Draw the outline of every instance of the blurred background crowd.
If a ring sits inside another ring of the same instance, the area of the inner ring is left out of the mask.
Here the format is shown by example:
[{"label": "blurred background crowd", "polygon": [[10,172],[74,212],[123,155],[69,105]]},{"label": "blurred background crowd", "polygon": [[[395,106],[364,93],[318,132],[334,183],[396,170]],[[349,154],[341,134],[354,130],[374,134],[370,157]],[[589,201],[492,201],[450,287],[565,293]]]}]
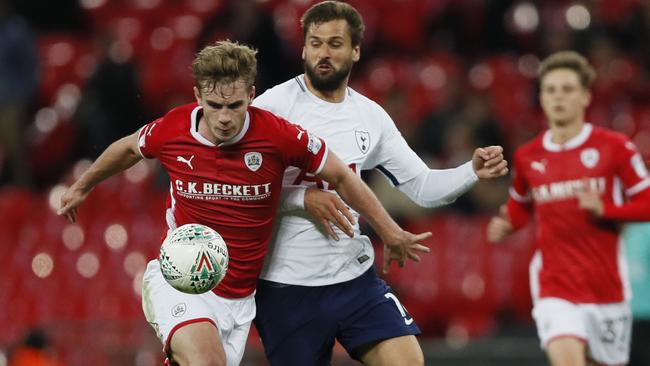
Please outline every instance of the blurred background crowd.
[{"label": "blurred background crowd", "polygon": [[[24,349],[41,350],[65,365],[160,365],[160,348],[140,309],[140,282],[146,261],[156,256],[164,224],[163,207],[168,183],[156,165],[145,161],[96,188],[81,210],[78,224],[69,224],[54,214],[61,193],[110,143],[165,113],[168,109],[192,101],[190,64],[199,48],[225,37],[251,45],[259,49],[258,93],[302,72],[300,16],[314,1],[305,0],[0,0],[0,263],[0,365],[40,365],[15,361]],[[474,147],[496,144],[505,146],[508,158],[519,145],[546,127],[537,100],[536,70],[540,59],[557,50],[574,49],[586,55],[599,72],[587,120],[630,136],[647,160],[650,155],[650,2],[641,0],[546,0],[349,0],[363,15],[366,25],[361,61],[352,70],[351,87],[382,104],[412,147],[431,167],[450,168],[469,160]],[[536,343],[527,280],[534,228],[529,228],[498,246],[485,243],[486,220],[506,200],[509,178],[480,184],[448,208],[421,210],[393,191],[380,176],[369,172],[366,177],[391,213],[410,230],[433,230],[432,254],[386,277],[421,327],[427,359],[446,365],[543,364],[544,358]],[[637,319],[647,330],[650,317],[650,229],[645,225],[631,225],[628,229],[631,277],[636,288],[635,307]],[[264,364],[259,341],[253,332],[244,364]]]}]

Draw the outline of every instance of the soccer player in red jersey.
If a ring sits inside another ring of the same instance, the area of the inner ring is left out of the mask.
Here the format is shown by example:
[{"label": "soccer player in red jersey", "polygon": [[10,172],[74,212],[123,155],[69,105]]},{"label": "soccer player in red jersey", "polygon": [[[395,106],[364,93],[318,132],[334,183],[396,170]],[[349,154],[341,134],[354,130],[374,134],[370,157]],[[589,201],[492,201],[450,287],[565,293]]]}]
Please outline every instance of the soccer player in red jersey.
[{"label": "soccer player in red jersey", "polygon": [[146,125],[137,132],[113,143],[69,189],[62,197],[60,213],[74,223],[79,206],[98,183],[146,158],[154,158],[160,161],[170,176],[170,189],[165,216],[169,230],[188,223],[200,223],[211,227],[222,235],[227,244],[230,258],[227,276],[213,291],[198,295],[188,295],[175,290],[163,279],[157,259],[149,263],[143,279],[143,310],[148,321],[156,331],[170,360],[181,365],[238,365],[242,357],[251,322],[255,316],[254,292],[266,253],[279,200],[283,174],[287,166],[296,166],[336,186],[338,192],[350,206],[362,212],[388,246],[397,249],[394,260],[419,259],[417,252],[427,252],[428,248],[417,243],[428,237],[430,233],[415,235],[402,230],[390,217],[364,183],[327,148],[325,141],[267,111],[250,106],[255,93],[256,51],[233,42],[218,42],[203,49],[192,63],[196,83],[194,90],[196,102],[173,109],[164,116]]},{"label": "soccer player in red jersey", "polygon": [[642,159],[633,143],[623,135],[585,122],[585,111],[591,100],[589,88],[596,74],[584,57],[575,52],[563,51],[551,55],[541,63],[539,72],[541,104],[550,128],[516,151],[513,166],[513,180],[508,203],[502,207],[501,215],[493,218],[487,227],[489,241],[497,242],[526,224],[534,213],[536,220],[536,253],[530,264],[531,293],[534,301],[533,314],[542,346],[553,366],[594,364],[621,365],[628,362],[631,322],[625,261],[618,223],[626,221],[650,221],[650,178]]}]

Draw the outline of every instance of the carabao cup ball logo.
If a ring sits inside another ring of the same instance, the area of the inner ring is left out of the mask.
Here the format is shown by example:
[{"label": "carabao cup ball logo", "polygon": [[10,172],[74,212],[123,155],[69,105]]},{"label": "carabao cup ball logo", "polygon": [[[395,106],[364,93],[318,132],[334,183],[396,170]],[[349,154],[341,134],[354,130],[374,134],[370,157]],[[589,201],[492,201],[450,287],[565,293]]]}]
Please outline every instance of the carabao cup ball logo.
[{"label": "carabao cup ball logo", "polygon": [[226,244],[221,236],[214,230],[206,226],[198,224],[186,224],[172,231],[167,237],[161,246],[159,259],[162,275],[171,286],[180,291],[191,294],[199,294],[207,292],[215,288],[226,275],[228,264],[228,253]]}]

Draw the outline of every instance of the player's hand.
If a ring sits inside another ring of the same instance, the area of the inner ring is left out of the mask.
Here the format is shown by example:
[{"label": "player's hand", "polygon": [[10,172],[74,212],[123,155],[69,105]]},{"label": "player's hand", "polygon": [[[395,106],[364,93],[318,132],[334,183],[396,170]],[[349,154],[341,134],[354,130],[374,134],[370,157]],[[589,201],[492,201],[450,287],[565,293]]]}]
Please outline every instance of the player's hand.
[{"label": "player's hand", "polygon": [[493,243],[497,243],[501,241],[510,234],[513,232],[513,228],[507,213],[507,209],[505,205],[500,207],[500,215],[494,216],[488,224],[487,229],[487,238],[489,242]]},{"label": "player's hand", "polygon": [[355,220],[351,212],[345,203],[335,194],[315,188],[309,188],[305,190],[304,204],[305,210],[309,212],[311,216],[318,220],[332,239],[338,241],[339,238],[332,226],[333,224],[350,237],[354,237],[353,225],[355,224]]},{"label": "player's hand", "polygon": [[431,249],[419,243],[419,242],[432,236],[432,232],[427,232],[419,234],[413,234],[406,231],[402,230],[393,237],[389,238],[381,238],[384,242],[383,267],[383,273],[388,274],[390,266],[393,261],[397,262],[400,268],[404,266],[405,261],[407,258],[416,262],[420,262],[420,257],[417,253],[429,253]]},{"label": "player's hand", "polygon": [[56,214],[66,216],[67,220],[72,223],[76,222],[77,209],[85,200],[90,192],[91,191],[86,191],[76,188],[73,184],[62,196],[60,202],[60,207]]},{"label": "player's hand", "polygon": [[489,147],[478,148],[475,150],[472,159],[473,168],[477,176],[482,179],[497,178],[503,176],[508,173],[508,164],[503,155],[503,148],[500,146],[487,146]]},{"label": "player's hand", "polygon": [[577,192],[578,207],[589,212],[593,215],[597,217],[601,217],[604,212],[604,204],[598,192],[592,188],[585,182],[582,189]]}]

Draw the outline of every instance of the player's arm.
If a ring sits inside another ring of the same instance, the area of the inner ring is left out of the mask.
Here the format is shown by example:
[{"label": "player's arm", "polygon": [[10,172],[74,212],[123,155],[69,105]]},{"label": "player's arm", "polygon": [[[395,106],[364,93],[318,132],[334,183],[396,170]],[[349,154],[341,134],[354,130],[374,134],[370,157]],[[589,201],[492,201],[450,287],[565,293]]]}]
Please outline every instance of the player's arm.
[{"label": "player's arm", "polygon": [[57,213],[65,216],[71,222],[76,222],[76,212],[79,205],[86,199],[88,195],[95,186],[104,180],[131,167],[143,158],[138,149],[138,134],[134,133],[119,140],[110,145],[78,180],[74,183],[69,188],[61,198],[60,204],[60,208]]},{"label": "player's arm", "polygon": [[605,204],[603,208],[602,217],[606,219],[628,222],[650,221],[650,189],[646,189],[632,196],[628,202],[620,206],[616,206],[612,204]]},{"label": "player's arm", "polygon": [[336,190],[345,202],[362,215],[379,235],[388,249],[390,254],[384,258],[383,272],[387,272],[391,262],[395,260],[402,267],[406,258],[416,261],[421,260],[417,252],[430,252],[429,248],[418,243],[431,236],[430,232],[419,234],[415,234],[402,230],[386,211],[366,184],[330,150],[324,166],[318,176],[337,188]]},{"label": "player's arm", "polygon": [[532,200],[529,186],[524,176],[519,172],[523,172],[523,167],[517,165],[520,160],[515,153],[515,164],[516,168],[513,172],[513,176],[512,185],[510,189],[510,196],[506,204],[501,206],[499,215],[493,217],[488,224],[487,229],[487,238],[489,242],[496,243],[501,241],[515,231],[523,227],[529,222],[533,212]]},{"label": "player's arm", "polygon": [[[475,149],[473,160],[453,169],[428,169],[424,163],[408,146],[405,142],[398,142],[396,148],[403,152],[395,152],[391,158],[393,163],[405,165],[418,161],[421,165],[422,172],[412,179],[401,184],[396,180],[397,187],[409,197],[415,203],[424,207],[437,207],[451,203],[475,185],[479,178],[485,179],[503,176],[508,172],[507,161],[504,160],[502,146],[493,146]],[[349,235],[355,220],[345,205],[335,195],[317,188],[309,188],[302,186],[284,186],[283,191],[281,210],[285,211],[303,209],[323,224],[329,235],[335,240],[340,240],[330,225],[334,225]],[[382,172],[387,175],[392,173],[382,165]],[[388,166],[395,165],[388,162]]]},{"label": "player's arm", "polygon": [[479,179],[495,178],[505,175],[508,171],[507,164],[503,156],[503,148],[499,146],[492,146],[476,149],[472,156],[472,160],[454,169],[430,169],[410,147],[398,130],[391,118],[383,109],[379,108],[375,118],[381,129],[380,141],[367,159],[365,165],[362,169],[369,169],[376,168],[386,176],[392,184],[405,194],[415,203],[424,207],[435,207],[451,203],[475,185]]},{"label": "player's arm", "polygon": [[623,184],[627,188],[625,192],[628,199],[625,203],[618,205],[611,202],[606,203],[601,199],[600,194],[587,185],[583,185],[584,189],[578,193],[578,203],[579,207],[588,211],[596,217],[612,220],[625,222],[650,221],[650,175],[644,162],[635,145],[625,138],[617,143],[613,142],[618,148],[616,156],[618,158],[616,176]]},{"label": "player's arm", "polygon": [[510,197],[506,204],[502,205],[499,211],[499,215],[492,217],[487,227],[487,237],[489,242],[493,243],[497,243],[503,240],[513,232],[525,226],[529,221],[532,214],[532,205],[519,202]]},{"label": "player's arm", "polygon": [[650,188],[647,188],[631,196],[627,202],[621,205],[616,205],[612,203],[604,203],[597,191],[586,188],[578,194],[578,203],[579,207],[590,212],[593,216],[616,221],[630,222],[650,221]]},{"label": "player's arm", "polygon": [[437,207],[449,204],[473,187],[479,179],[489,179],[504,176],[508,171],[508,165],[503,155],[503,149],[500,145],[481,148],[477,148],[474,152],[472,160],[454,169],[426,169],[412,179],[397,186],[399,190],[406,194],[413,202],[423,207]]}]

